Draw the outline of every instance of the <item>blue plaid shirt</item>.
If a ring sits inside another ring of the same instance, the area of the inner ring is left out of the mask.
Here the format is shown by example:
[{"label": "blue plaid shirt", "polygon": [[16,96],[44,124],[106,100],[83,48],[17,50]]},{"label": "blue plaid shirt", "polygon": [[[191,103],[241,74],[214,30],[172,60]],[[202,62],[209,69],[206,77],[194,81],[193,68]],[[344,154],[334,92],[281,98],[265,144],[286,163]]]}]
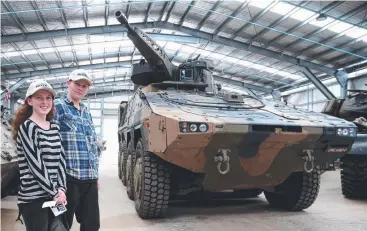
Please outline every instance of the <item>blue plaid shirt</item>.
[{"label": "blue plaid shirt", "polygon": [[87,107],[82,103],[80,103],[80,111],[75,107],[73,106],[73,102],[68,99],[66,95],[54,100],[56,111],[54,120],[59,122],[60,128],[60,133],[62,137],[62,144],[64,148],[66,157],[66,173],[70,176],[80,180],[89,180],[98,179],[98,174],[100,150],[97,144],[97,138],[92,119],[92,117]]}]

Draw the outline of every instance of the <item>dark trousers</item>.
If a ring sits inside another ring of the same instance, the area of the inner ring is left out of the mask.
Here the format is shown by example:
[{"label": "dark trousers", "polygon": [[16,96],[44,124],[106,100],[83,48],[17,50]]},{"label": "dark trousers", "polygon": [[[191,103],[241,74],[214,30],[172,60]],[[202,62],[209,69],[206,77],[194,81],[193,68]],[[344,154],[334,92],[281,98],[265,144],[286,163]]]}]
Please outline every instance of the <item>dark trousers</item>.
[{"label": "dark trousers", "polygon": [[67,184],[67,194],[66,192],[67,200],[67,210],[66,214],[69,227],[71,228],[73,223],[74,213],[78,223],[80,223],[80,231],[98,231],[100,227],[100,215],[99,211],[98,190],[97,182],[83,183],[68,181]]},{"label": "dark trousers", "polygon": [[18,205],[21,214],[24,220],[26,231],[65,231],[70,229],[66,228],[67,227],[65,213],[59,215],[59,216],[55,217],[50,208],[42,208],[43,201],[37,201]]}]

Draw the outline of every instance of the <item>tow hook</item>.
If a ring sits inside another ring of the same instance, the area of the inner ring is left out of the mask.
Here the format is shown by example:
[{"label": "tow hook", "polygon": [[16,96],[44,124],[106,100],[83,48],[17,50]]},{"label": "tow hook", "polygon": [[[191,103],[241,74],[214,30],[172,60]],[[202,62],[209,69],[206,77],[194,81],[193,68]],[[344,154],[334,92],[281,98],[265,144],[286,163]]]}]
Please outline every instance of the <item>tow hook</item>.
[{"label": "tow hook", "polygon": [[313,150],[309,149],[306,149],[302,151],[307,153],[305,157],[304,155],[302,159],[304,159],[305,160],[304,167],[305,172],[310,173],[314,170],[314,156],[312,156],[312,154]]},{"label": "tow hook", "polygon": [[[230,169],[230,165],[229,161],[230,159],[228,155],[227,156],[227,152],[230,152],[230,149],[219,149],[218,152],[219,154],[214,157],[214,161],[217,162],[218,162],[217,167],[219,173],[223,175],[227,174],[228,173]],[[225,165],[225,169],[223,172],[221,166],[222,164]]]}]

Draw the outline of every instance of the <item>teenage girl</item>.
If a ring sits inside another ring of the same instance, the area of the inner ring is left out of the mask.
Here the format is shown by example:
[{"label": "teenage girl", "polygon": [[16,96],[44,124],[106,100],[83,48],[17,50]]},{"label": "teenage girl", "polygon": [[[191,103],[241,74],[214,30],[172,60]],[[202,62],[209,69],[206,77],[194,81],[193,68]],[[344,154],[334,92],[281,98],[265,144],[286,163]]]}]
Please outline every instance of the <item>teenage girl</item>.
[{"label": "teenage girl", "polygon": [[31,83],[26,93],[24,103],[17,112],[13,121],[13,138],[17,144],[17,148],[20,177],[20,186],[18,194],[19,219],[22,214],[27,231],[48,231],[51,225],[55,226],[55,221],[63,217],[62,214],[55,218],[50,208],[42,208],[43,202],[55,200],[57,205],[66,205],[66,195],[65,155],[61,143],[61,138],[58,124],[53,121],[55,110],[53,100],[57,94],[48,82],[42,80]]}]

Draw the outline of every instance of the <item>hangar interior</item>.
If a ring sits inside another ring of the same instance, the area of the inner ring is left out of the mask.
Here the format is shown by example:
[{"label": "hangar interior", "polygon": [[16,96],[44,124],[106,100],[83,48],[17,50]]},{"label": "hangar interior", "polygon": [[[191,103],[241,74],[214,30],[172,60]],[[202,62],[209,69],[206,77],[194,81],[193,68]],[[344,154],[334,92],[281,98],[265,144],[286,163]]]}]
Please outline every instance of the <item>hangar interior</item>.
[{"label": "hangar interior", "polygon": [[[367,3],[360,1],[111,1],[2,1],[1,24],[1,62],[2,102],[13,108],[16,102],[23,97],[28,86],[33,79],[44,78],[61,94],[65,93],[67,76],[73,70],[77,68],[87,69],[93,78],[94,86],[89,91],[87,100],[95,118],[97,133],[102,134],[104,116],[117,117],[117,104],[130,95],[134,87],[130,79],[131,64],[143,58],[128,38],[124,27],[120,25],[114,16],[115,11],[122,10],[132,25],[140,27],[164,49],[174,64],[178,64],[188,59],[198,57],[213,60],[215,80],[222,85],[223,91],[245,92],[244,86],[263,96],[276,89],[294,105],[311,110],[320,111],[324,105],[326,97],[311,80],[316,77],[326,85],[335,97],[342,97],[345,89],[367,88],[362,84],[367,82],[367,23]],[[10,101],[5,95],[10,91]]]},{"label": "hangar interior", "polygon": [[[1,1],[1,104],[13,114],[23,102],[28,87],[34,80],[41,79],[47,80],[60,96],[67,93],[67,81],[70,73],[76,69],[86,69],[94,82],[83,101],[91,111],[96,131],[100,139],[107,141],[107,150],[101,159],[101,230],[152,230],[222,230],[223,225],[233,230],[243,230],[250,226],[255,230],[325,230],[326,225],[332,230],[366,230],[366,201],[347,201],[342,195],[367,192],[367,161],[352,159],[349,168],[358,176],[349,181],[326,167],[322,176],[313,166],[308,175],[301,175],[299,197],[293,200],[295,207],[308,208],[314,201],[319,191],[320,177],[324,183],[320,191],[320,199],[305,213],[292,214],[279,212],[266,207],[261,201],[233,202],[214,202],[201,208],[173,206],[168,219],[161,222],[150,222],[139,219],[134,212],[137,207],[127,197],[122,182],[123,163],[122,150],[118,135],[119,104],[123,101],[128,101],[134,93],[134,83],[130,80],[133,64],[138,63],[144,58],[128,36],[128,30],[117,21],[115,11],[123,11],[131,25],[140,28],[160,45],[174,65],[178,65],[188,60],[199,59],[211,59],[214,67],[211,71],[215,80],[225,93],[254,94],[259,98],[280,100],[300,109],[311,117],[324,109],[329,101],[348,98],[351,90],[361,90],[361,100],[354,104],[361,114],[366,113],[367,91],[367,1],[317,1],[199,0],[113,0],[11,1]],[[290,147],[281,158],[291,156],[290,160],[272,165],[275,175],[285,169],[293,174],[292,164],[297,162],[299,171],[306,170],[306,164],[314,161],[309,151],[303,158],[296,159],[289,150],[292,145],[305,145],[300,137],[310,135],[311,139],[305,138],[308,145],[340,154],[353,138],[360,139],[357,148],[366,158],[367,122],[362,120],[363,136],[359,136],[357,128],[336,127],[348,123],[337,119],[328,125],[323,118],[314,124],[301,115],[296,124],[298,134],[286,135],[267,143],[254,139],[262,147],[267,145],[273,158],[281,156],[279,149]],[[24,226],[13,222],[17,212],[14,196],[2,200],[2,230],[24,230]],[[142,179],[144,168],[134,167],[139,174],[133,175],[131,169],[125,173],[141,184],[147,184]],[[152,196],[152,201],[140,204],[160,213],[161,209],[152,205],[156,199]],[[264,162],[272,164],[265,156],[252,171],[257,171],[265,166]],[[260,175],[273,183],[278,180],[272,174]],[[326,133],[326,126],[331,125],[336,129],[332,135]],[[353,190],[341,189],[340,177],[347,187],[353,185]],[[335,145],[339,141],[345,146],[328,149],[327,145]],[[276,197],[270,190],[267,194],[287,201],[288,197]],[[326,159],[333,154],[319,157],[327,165]],[[254,149],[254,156],[258,157],[261,152]],[[251,149],[251,142],[241,146]],[[274,131],[280,133],[280,128],[273,126]],[[251,178],[253,184],[261,182]],[[219,183],[232,183],[222,179]],[[285,116],[274,113],[276,118]],[[78,230],[77,222],[72,230]]]}]

